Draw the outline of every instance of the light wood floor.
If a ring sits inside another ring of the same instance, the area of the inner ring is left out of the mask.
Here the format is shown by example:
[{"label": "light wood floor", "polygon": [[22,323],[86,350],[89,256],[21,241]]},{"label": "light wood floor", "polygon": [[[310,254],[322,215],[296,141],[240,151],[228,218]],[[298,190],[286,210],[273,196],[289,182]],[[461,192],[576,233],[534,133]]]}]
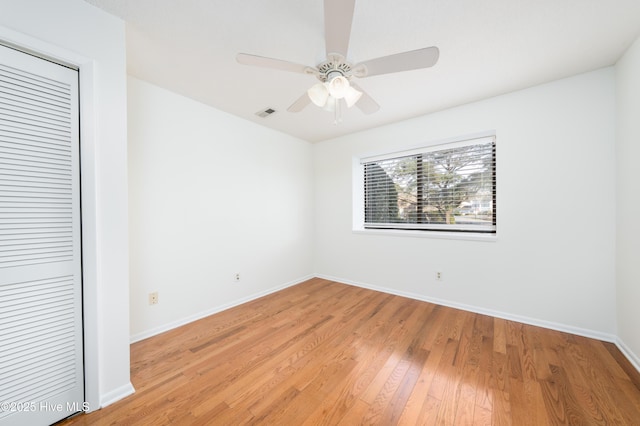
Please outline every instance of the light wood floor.
[{"label": "light wood floor", "polygon": [[67,420],[64,425],[142,424],[229,425],[256,424],[297,425],[349,425],[368,424],[391,425],[543,425],[547,424],[640,425],[640,375],[612,344],[319,279],[315,279],[131,345],[131,377],[137,393],[104,409]]}]

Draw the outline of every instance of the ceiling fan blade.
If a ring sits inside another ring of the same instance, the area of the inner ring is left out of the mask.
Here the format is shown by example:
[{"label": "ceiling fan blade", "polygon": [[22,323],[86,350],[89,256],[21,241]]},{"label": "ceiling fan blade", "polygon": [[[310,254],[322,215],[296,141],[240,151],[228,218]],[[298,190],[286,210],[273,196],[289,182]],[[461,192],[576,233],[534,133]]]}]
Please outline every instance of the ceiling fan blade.
[{"label": "ceiling fan blade", "polygon": [[355,0],[324,0],[324,7],[325,42],[327,57],[331,54],[339,54],[346,58],[347,54],[355,5]]},{"label": "ceiling fan blade", "polygon": [[431,67],[438,61],[439,55],[439,49],[436,47],[429,47],[373,59],[356,64],[353,68],[354,75],[361,78],[390,73],[406,71]]},{"label": "ceiling fan blade", "polygon": [[285,71],[309,74],[314,74],[317,72],[314,68],[304,65],[299,64],[277,59],[242,53],[238,53],[236,57],[237,62],[241,64],[261,67],[275,69]]},{"label": "ceiling fan blade", "polygon": [[309,97],[306,92],[301,96],[292,104],[287,108],[287,111],[292,112],[298,112],[302,111],[305,107],[311,103],[311,101]]},{"label": "ceiling fan blade", "polygon": [[366,114],[371,114],[377,112],[380,108],[379,104],[360,87],[354,83],[350,85],[363,94],[355,105],[363,112]]}]

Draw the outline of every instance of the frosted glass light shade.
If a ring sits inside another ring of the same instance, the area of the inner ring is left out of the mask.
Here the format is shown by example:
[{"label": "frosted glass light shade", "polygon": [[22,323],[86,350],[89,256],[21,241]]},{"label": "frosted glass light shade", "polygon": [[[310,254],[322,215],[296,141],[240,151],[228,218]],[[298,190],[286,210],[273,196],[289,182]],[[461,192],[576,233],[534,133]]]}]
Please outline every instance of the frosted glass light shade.
[{"label": "frosted glass light shade", "polygon": [[324,106],[323,105],[323,109],[330,112],[334,112],[336,108],[336,104],[339,100],[335,98],[332,96],[328,96],[328,97]]},{"label": "frosted glass light shade", "polygon": [[362,92],[361,92],[350,86],[347,91],[344,97],[347,107],[350,108],[358,102],[362,95]]},{"label": "frosted glass light shade", "polygon": [[349,81],[343,76],[339,76],[334,78],[329,82],[329,86],[328,90],[330,95],[337,99],[342,99],[347,93],[350,86]]},{"label": "frosted glass light shade", "polygon": [[320,107],[324,107],[327,102],[327,98],[329,97],[329,91],[326,86],[322,83],[317,83],[308,89],[307,93],[311,101],[316,105]]}]

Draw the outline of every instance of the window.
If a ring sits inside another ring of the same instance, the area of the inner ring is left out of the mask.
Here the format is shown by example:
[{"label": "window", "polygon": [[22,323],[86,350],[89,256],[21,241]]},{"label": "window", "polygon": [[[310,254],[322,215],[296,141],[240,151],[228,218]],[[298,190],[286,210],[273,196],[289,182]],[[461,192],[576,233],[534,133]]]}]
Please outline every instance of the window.
[{"label": "window", "polygon": [[495,135],[464,140],[398,153],[360,159],[364,172],[364,229],[395,229],[487,233],[496,234],[496,158]]}]

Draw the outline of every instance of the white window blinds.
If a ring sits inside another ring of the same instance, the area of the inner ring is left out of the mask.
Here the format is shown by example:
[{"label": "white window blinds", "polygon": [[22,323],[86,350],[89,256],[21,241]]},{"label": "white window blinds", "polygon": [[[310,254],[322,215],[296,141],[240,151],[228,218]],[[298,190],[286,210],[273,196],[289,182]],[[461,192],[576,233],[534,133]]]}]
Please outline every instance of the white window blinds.
[{"label": "white window blinds", "polygon": [[420,149],[362,159],[364,170],[364,203],[365,229],[399,229],[496,233],[496,157],[495,136],[461,141]]}]

